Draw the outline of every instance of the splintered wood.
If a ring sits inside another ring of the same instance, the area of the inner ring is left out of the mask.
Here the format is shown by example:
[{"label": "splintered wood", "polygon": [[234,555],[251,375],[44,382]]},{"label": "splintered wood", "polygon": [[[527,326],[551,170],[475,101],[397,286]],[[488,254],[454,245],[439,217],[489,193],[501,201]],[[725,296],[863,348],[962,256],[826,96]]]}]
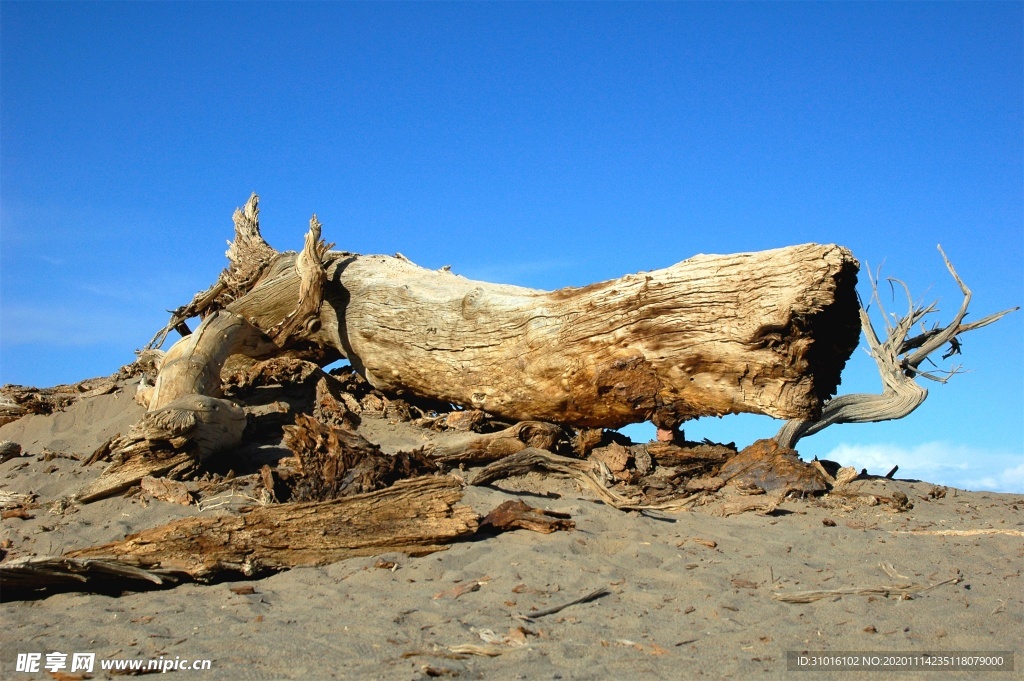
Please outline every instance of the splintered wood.
[{"label": "splintered wood", "polygon": [[270,505],[233,515],[189,517],[128,536],[122,541],[70,552],[59,558],[27,559],[0,564],[0,575],[6,590],[14,584],[23,589],[59,585],[71,582],[103,581],[103,576],[132,576],[156,583],[168,577],[206,580],[229,575],[251,576],[292,567],[333,563],[342,559],[397,551],[419,556],[447,548],[448,544],[477,531],[478,515],[461,503],[461,483],[450,477],[428,476],[399,481],[387,489],[330,501]]},{"label": "splintered wood", "polygon": [[521,501],[505,501],[484,517],[480,524],[482,529],[486,528],[498,531],[506,531],[516,529],[525,529],[546,534],[561,530],[573,529],[576,525],[570,519],[570,514],[553,511],[538,509],[530,506]]},{"label": "splintered wood", "polygon": [[300,475],[290,498],[295,501],[324,500],[377,490],[403,479],[436,472],[438,467],[420,452],[402,453],[393,456],[385,454],[375,445],[353,431],[323,424],[310,416],[299,414],[294,425],[285,427],[284,444],[296,454],[300,463]]},{"label": "splintered wood", "polygon": [[215,395],[218,386],[211,382],[231,353],[260,358],[287,351],[323,364],[346,356],[374,387],[460,405],[516,421],[536,420],[594,428],[652,420],[665,429],[699,416],[751,411],[782,418],[816,418],[839,382],[841,370],[859,339],[855,286],[858,263],[846,248],[809,244],[755,253],[697,256],[668,268],[553,292],[467,280],[449,271],[419,268],[405,258],[327,251],[314,215],[301,254],[275,253],[260,236],[256,195],[235,216],[235,242],[228,254],[230,263],[216,284],[176,311],[154,344],[192,315],[205,317],[198,330],[168,351],[168,360],[180,360],[170,379],[157,384],[158,405],[190,392]]},{"label": "splintered wood", "polygon": [[154,565],[186,573],[194,579],[208,578],[222,571],[247,574],[306,565],[326,564],[348,557],[398,551],[419,555],[441,550],[451,541],[476,531],[478,517],[470,508],[456,504],[461,498],[460,484],[452,478],[429,476],[400,481],[388,489],[331,501],[269,505],[235,516],[193,517],[135,534],[120,542],[69,553],[72,558],[124,558],[140,566]]}]

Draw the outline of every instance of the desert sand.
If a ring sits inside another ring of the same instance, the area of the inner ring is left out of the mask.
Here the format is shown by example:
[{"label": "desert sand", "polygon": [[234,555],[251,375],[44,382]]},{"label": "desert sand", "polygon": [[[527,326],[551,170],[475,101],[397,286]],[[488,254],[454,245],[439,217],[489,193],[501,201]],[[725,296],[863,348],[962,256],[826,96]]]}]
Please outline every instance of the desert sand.
[{"label": "desert sand", "polygon": [[[211,671],[175,671],[176,678],[267,679],[522,679],[863,678],[869,674],[787,671],[787,652],[890,652],[1014,651],[1016,672],[993,672],[984,678],[1020,678],[1024,645],[1024,497],[941,488],[926,482],[873,477],[848,483],[860,496],[821,495],[786,499],[770,516],[747,513],[719,518],[715,494],[690,510],[674,513],[624,512],[601,503],[570,480],[533,473],[485,487],[466,487],[463,501],[483,515],[508,498],[572,515],[575,529],[545,534],[521,530],[454,543],[446,550],[417,558],[395,553],[285,571],[259,579],[196,584],[117,595],[67,592],[2,603],[2,678],[108,678],[109,671],[16,673],[17,654],[92,652],[99,658],[211,660]],[[0,464],[0,491],[34,495],[32,504],[2,521],[3,562],[102,544],[185,516],[231,513],[256,501],[246,485],[203,498],[197,482],[187,483],[200,501],[189,505],[161,501],[137,490],[82,506],[66,501],[102,472],[104,464],[81,465],[97,447],[138,420],[144,412],[133,400],[136,378],[109,394],[88,397],[50,415],[28,415],[0,427],[0,439],[20,443],[23,453]],[[390,453],[445,437],[365,414],[358,431]],[[546,616],[529,616],[604,588],[608,594]],[[241,454],[254,462],[272,461],[288,452],[259,446]],[[810,602],[787,602],[779,597],[814,590],[836,591]],[[901,510],[877,500],[903,492],[913,507]],[[919,678],[920,672],[870,671],[870,678]],[[934,678],[975,678],[978,672],[946,672]]]}]

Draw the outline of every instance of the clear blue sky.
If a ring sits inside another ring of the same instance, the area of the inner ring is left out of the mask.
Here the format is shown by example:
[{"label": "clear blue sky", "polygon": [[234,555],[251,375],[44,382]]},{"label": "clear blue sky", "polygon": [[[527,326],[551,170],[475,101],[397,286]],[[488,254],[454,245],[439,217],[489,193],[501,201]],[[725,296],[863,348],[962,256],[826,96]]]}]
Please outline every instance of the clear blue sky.
[{"label": "clear blue sky", "polygon": [[[166,321],[167,313],[216,280],[234,210],[254,190],[260,193],[264,234],[279,250],[298,248],[312,211],[338,248],[363,253],[402,253],[428,268],[448,264],[465,276],[544,288],[578,285],[675,263],[694,254],[756,250],[810,241],[846,244],[862,262],[905,279],[917,295],[940,299],[947,319],[960,301],[934,246],[941,243],[975,293],[974,317],[1024,302],[1024,12],[1022,3],[659,3],[653,4],[0,3],[0,382],[45,385],[113,372]],[[887,424],[833,427],[801,443],[804,455],[835,455],[878,472],[900,463],[902,473],[977,488],[1024,490],[1024,313],[964,337],[964,363],[974,371],[934,388],[928,401],[910,418]],[[748,443],[778,426],[764,417],[728,417],[689,424],[687,435]],[[859,350],[841,390],[878,390],[874,369]]]}]

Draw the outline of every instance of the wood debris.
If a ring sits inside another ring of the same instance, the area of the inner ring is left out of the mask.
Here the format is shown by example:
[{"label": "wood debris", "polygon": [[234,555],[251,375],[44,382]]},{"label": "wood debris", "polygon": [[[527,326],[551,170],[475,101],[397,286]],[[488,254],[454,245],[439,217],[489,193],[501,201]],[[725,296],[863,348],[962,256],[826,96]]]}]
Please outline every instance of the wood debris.
[{"label": "wood debris", "polygon": [[163,478],[156,478],[149,476],[142,478],[140,483],[142,492],[147,495],[157,500],[189,506],[193,503],[193,498],[184,483]]},{"label": "wood debris", "polygon": [[755,442],[723,465],[718,475],[727,482],[752,484],[767,492],[795,492],[803,494],[825,492],[829,487],[829,483],[820,467],[801,461],[794,450],[780,446],[775,440],[763,439]]},{"label": "wood debris", "polygon": [[546,534],[561,530],[573,529],[576,525],[570,519],[570,514],[534,508],[518,500],[510,500],[504,502],[485,516],[480,524],[481,529],[492,529],[498,532],[507,531],[515,529],[525,529]]},{"label": "wood debris", "polygon": [[479,518],[471,509],[457,503],[461,497],[461,483],[450,477],[428,476],[398,481],[391,488],[330,501],[270,505],[239,514],[189,517],[134,534],[119,542],[72,551],[59,558],[32,558],[0,564],[0,579],[4,584],[4,597],[23,596],[41,588],[73,586],[81,591],[110,586],[111,576],[121,589],[139,580],[160,584],[181,579],[204,581],[224,576],[248,577],[304,565],[323,565],[350,557],[374,555],[395,551],[419,556],[447,548],[448,543],[474,534]]}]

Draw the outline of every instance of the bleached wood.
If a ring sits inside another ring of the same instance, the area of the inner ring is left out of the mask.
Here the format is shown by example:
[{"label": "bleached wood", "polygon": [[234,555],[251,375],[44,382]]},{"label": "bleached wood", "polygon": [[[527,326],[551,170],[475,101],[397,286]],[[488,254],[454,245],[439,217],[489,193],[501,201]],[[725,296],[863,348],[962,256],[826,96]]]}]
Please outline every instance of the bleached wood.
[{"label": "bleached wood", "polygon": [[400,258],[350,255],[327,270],[331,281],[322,315],[324,333],[337,332],[331,339],[375,388],[408,392],[473,407],[514,420],[539,420],[589,427],[616,427],[649,419],[666,428],[698,416],[751,412],[785,418],[817,416],[822,400],[834,392],[842,368],[856,343],[855,261],[845,248],[812,244],[769,251],[725,256],[698,256],[668,268],[583,287],[550,292],[472,281],[446,271],[428,271]]},{"label": "bleached wood", "polygon": [[[551,292],[468,280],[447,270],[426,270],[403,258],[321,251],[315,218],[303,256],[285,252],[259,268],[259,278],[245,293],[224,304],[213,301],[195,314],[231,313],[269,334],[299,315],[308,320],[276,341],[281,350],[325,364],[343,356],[376,388],[464,405],[516,421],[535,420],[585,427],[616,427],[649,419],[666,430],[694,417],[751,411],[781,418],[817,418],[823,401],[832,395],[858,335],[855,283],[858,264],[847,250],[838,246],[810,244],[756,253],[695,257],[670,267],[582,287]],[[216,376],[224,354],[249,352],[230,337],[204,355],[194,350],[188,357],[197,392],[216,394]],[[323,267],[323,298],[317,319],[308,314],[315,304],[316,255]]]},{"label": "bleached wood", "polygon": [[122,541],[67,553],[66,558],[107,560],[187,574],[194,579],[207,579],[230,571],[248,575],[306,565],[321,565],[352,557],[400,551],[419,556],[446,548],[446,544],[476,532],[479,516],[470,508],[457,503],[462,497],[461,484],[452,477],[430,476],[399,481],[387,489],[330,501],[269,505],[238,515],[190,517],[129,536]]}]

